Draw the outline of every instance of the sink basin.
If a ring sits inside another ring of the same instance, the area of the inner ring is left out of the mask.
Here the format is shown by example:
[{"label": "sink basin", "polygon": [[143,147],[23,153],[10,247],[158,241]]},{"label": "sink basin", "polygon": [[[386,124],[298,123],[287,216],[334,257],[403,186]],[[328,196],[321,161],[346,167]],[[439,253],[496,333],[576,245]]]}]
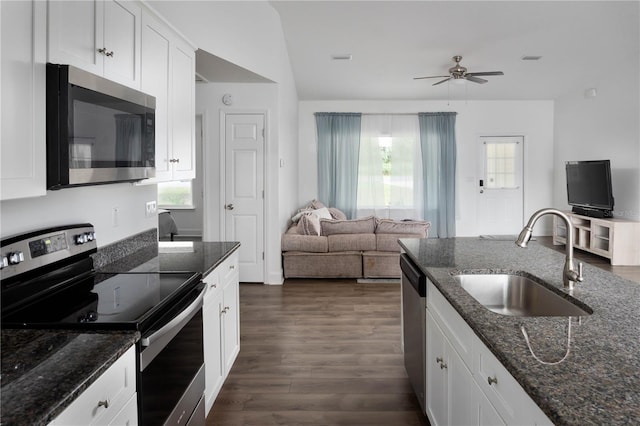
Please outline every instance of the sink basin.
[{"label": "sink basin", "polygon": [[592,314],[528,277],[512,274],[460,274],[453,277],[461,287],[483,306],[493,312],[504,315],[517,316],[584,316]]}]

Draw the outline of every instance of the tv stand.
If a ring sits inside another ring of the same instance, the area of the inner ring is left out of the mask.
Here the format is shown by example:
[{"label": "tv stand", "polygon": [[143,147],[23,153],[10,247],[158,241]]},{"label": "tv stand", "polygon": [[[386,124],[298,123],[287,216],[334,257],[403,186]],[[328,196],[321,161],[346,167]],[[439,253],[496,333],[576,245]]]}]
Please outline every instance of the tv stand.
[{"label": "tv stand", "polygon": [[[610,259],[611,265],[640,265],[640,222],[626,220],[614,218],[595,218],[571,212],[564,212],[570,217],[574,230],[574,248],[582,250]],[[564,222],[554,215],[553,232],[553,244],[562,245],[566,244],[567,231]]]},{"label": "tv stand", "polygon": [[572,213],[583,216],[598,218],[613,218],[612,210],[605,210],[589,208],[574,206],[572,209]]}]

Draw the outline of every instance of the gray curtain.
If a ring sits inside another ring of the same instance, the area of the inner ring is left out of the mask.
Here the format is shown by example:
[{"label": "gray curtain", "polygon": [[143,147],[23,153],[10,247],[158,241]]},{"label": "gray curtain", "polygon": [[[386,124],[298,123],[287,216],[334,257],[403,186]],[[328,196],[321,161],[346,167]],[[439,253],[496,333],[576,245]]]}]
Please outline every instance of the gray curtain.
[{"label": "gray curtain", "polygon": [[456,159],[455,112],[443,112],[441,113],[419,113],[420,137],[424,178],[424,209],[425,219],[431,221],[430,236],[441,238],[455,237],[455,185]]},{"label": "gray curtain", "polygon": [[328,206],[335,207],[343,211],[349,219],[354,218],[356,213],[357,199],[358,169],[361,122],[361,113],[315,113],[316,118],[318,142],[318,194],[319,200]]}]

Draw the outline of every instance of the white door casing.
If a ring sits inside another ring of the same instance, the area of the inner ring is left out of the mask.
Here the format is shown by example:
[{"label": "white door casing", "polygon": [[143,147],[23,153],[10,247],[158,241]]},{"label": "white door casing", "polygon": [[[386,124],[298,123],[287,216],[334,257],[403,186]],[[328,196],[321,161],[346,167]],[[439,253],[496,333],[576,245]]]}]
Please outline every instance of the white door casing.
[{"label": "white door casing", "polygon": [[523,166],[524,136],[484,136],[479,138],[478,157],[478,178],[477,183],[478,204],[477,226],[479,235],[517,235],[523,227]]},{"label": "white door casing", "polygon": [[224,161],[225,165],[224,184],[224,239],[228,241],[239,241],[241,245],[239,251],[239,270],[241,282],[264,282],[264,159],[265,139],[264,135],[265,121],[264,114],[231,114],[225,114]]}]

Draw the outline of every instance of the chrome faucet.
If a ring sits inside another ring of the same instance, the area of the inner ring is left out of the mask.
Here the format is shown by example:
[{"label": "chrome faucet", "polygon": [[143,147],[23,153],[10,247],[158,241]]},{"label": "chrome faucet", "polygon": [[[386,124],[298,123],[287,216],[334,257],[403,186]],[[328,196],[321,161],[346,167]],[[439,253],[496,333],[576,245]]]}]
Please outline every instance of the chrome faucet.
[{"label": "chrome faucet", "polygon": [[566,241],[566,258],[563,270],[563,283],[564,287],[573,290],[576,283],[584,280],[582,272],[582,263],[579,263],[578,268],[575,267],[573,256],[574,230],[571,220],[566,214],[559,210],[550,208],[546,208],[537,211],[532,215],[527,224],[523,229],[515,242],[519,247],[526,247],[532,235],[533,227],[539,218],[544,215],[551,214],[558,216],[564,220],[567,232]]}]

